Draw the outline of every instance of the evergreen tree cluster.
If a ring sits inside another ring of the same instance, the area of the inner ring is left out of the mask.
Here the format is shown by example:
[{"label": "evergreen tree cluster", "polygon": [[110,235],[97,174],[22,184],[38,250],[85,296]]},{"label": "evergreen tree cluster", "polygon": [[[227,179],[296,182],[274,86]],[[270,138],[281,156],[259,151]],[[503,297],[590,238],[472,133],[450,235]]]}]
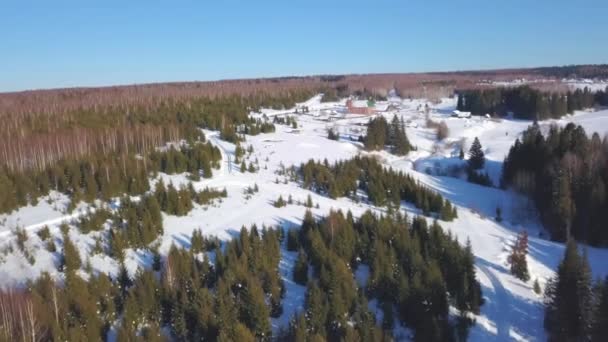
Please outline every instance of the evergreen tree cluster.
[{"label": "evergreen tree cluster", "polygon": [[337,141],[340,139],[340,135],[339,132],[335,131],[333,128],[329,128],[327,131],[327,138],[331,140]]},{"label": "evergreen tree cluster", "polygon": [[608,142],[595,133],[589,139],[582,127],[571,123],[562,128],[553,125],[545,138],[537,125],[530,126],[523,134],[520,142],[519,138],[511,148],[504,162],[501,184],[505,187],[511,187],[530,196],[534,201],[540,213],[543,222],[555,240],[566,241],[570,236],[593,245],[604,246],[608,245],[608,213],[605,209],[608,205],[607,191],[608,176]]},{"label": "evergreen tree cluster", "polygon": [[259,119],[250,119],[249,123],[238,127],[238,132],[244,134],[251,135],[255,136],[264,133],[270,133],[275,132],[276,129],[273,123],[263,121]]},{"label": "evergreen tree cluster", "polygon": [[605,341],[608,331],[608,278],[594,284],[592,281],[591,270],[585,253],[581,254],[574,240],[569,240],[566,246],[564,257],[558,268],[556,276],[547,283],[545,290],[545,315],[544,324],[547,331],[549,341]]},{"label": "evergreen tree cluster", "polygon": [[78,228],[83,234],[87,234],[92,231],[99,231],[103,229],[103,224],[113,217],[112,212],[105,208],[98,208],[93,212],[86,216],[81,217],[78,221]]},{"label": "evergreen tree cluster", "polygon": [[[302,311],[294,316],[290,325],[273,336],[269,318],[281,316],[285,288],[279,270],[283,230],[242,229],[238,236],[221,246],[217,240],[205,238],[200,230],[193,231],[189,250],[172,246],[165,258],[153,250],[153,269],[130,274],[123,265],[116,276],[92,274],[86,282],[77,272],[82,266],[81,256],[64,226],[62,263],[66,281],[60,286],[45,273],[18,292],[32,302],[41,340],[106,340],[113,325],[117,340],[163,341],[168,337],[180,341],[203,340],[300,340],[304,339],[385,341],[390,338],[394,319],[413,328],[416,340],[425,341],[451,340],[463,333],[457,323],[448,319],[448,305],[463,311],[478,312],[482,303],[479,283],[475,279],[472,253],[469,245],[464,248],[436,223],[428,227],[425,219],[415,217],[412,223],[399,213],[389,216],[376,216],[369,211],[357,220],[350,213],[332,212],[325,218],[315,219],[308,210],[300,229],[289,231],[286,242],[290,250],[299,250],[294,269],[294,280],[308,288]],[[135,202],[125,198],[110,232],[110,253],[119,259],[124,248],[147,248],[163,230],[156,196],[148,195]],[[359,288],[352,273],[363,265],[370,266],[370,277],[365,287]],[[385,316],[382,328],[377,325],[375,313],[369,311],[367,302],[376,299]],[[214,253],[213,264],[208,259],[208,253]]]},{"label": "evergreen tree cluster", "polygon": [[[438,223],[428,227],[425,218],[415,218],[411,224],[400,213],[393,216],[377,216],[368,211],[358,219],[354,219],[351,213],[330,212],[328,216],[316,221],[308,210],[299,231],[290,231],[288,237],[288,248],[299,249],[293,275],[295,282],[308,284],[304,311],[294,318],[289,333],[290,340],[297,340],[300,335],[307,336],[309,340],[321,339],[334,340],[349,339],[367,341],[382,341],[393,328],[394,320],[398,320],[414,330],[416,341],[442,341],[454,339],[456,333],[455,324],[448,319],[448,306],[452,305],[463,311],[478,312],[482,301],[480,285],[475,278],[474,259],[470,246],[464,248],[449,234],[444,233]],[[363,265],[370,266],[370,276],[365,287],[360,289],[354,279],[354,270]],[[367,300],[376,299],[383,312],[382,332],[376,324],[374,314],[368,310]],[[312,277],[308,278],[308,267],[312,267]]]},{"label": "evergreen tree cluster", "polygon": [[398,155],[405,155],[413,149],[406,134],[403,120],[399,120],[395,114],[392,120],[390,126],[383,116],[379,116],[369,120],[367,127],[367,133],[363,140],[365,148],[369,150],[381,150],[387,145],[390,147],[391,153]]},{"label": "evergreen tree cluster", "polygon": [[165,151],[156,151],[144,156],[129,154],[94,155],[78,159],[68,159],[59,161],[53,166],[41,171],[32,170],[24,171],[11,171],[5,168],[0,170],[0,191],[7,196],[0,196],[0,213],[9,212],[19,207],[36,203],[38,197],[47,195],[52,189],[70,196],[73,204],[82,200],[90,202],[96,199],[108,200],[113,197],[120,196],[124,194],[139,195],[149,190],[149,176],[158,172],[164,172],[170,174],[185,172],[189,172],[196,178],[201,174],[205,177],[211,177],[211,169],[219,167],[221,155],[217,148],[208,143],[193,143],[188,146],[183,146],[179,149],[171,148]]},{"label": "evergreen tree cluster", "polygon": [[283,117],[284,116],[278,116],[278,115],[273,117],[273,123],[277,124],[286,125],[291,127],[295,129],[296,128],[298,127],[296,117],[294,116],[287,115]]},{"label": "evergreen tree cluster", "polygon": [[155,196],[148,195],[143,197],[140,201],[131,201],[128,197],[122,198],[120,207],[114,218],[113,228],[111,231],[111,240],[110,245],[113,256],[121,257],[125,248],[145,248],[163,234],[163,225],[160,204]]},{"label": "evergreen tree cluster", "polygon": [[212,168],[219,168],[219,163],[221,160],[221,152],[218,148],[209,143],[194,143],[180,146],[179,150],[172,146],[165,151],[156,151],[150,154],[150,159],[152,163],[152,170],[169,174],[174,174],[186,172],[191,173],[196,180],[201,174],[204,178],[208,178],[212,177]]},{"label": "evergreen tree cluster", "polygon": [[468,111],[475,115],[495,114],[502,115],[512,112],[516,118],[532,120],[542,120],[552,118],[558,118],[582,109],[589,108],[605,100],[603,92],[594,93],[587,88],[561,93],[544,92],[527,86],[519,86],[521,87],[507,88],[477,89],[460,91],[458,95],[457,110]]},{"label": "evergreen tree cluster", "polygon": [[332,198],[345,197],[357,198],[357,190],[367,193],[369,199],[374,205],[383,206],[400,206],[402,201],[411,202],[426,215],[437,212],[441,219],[449,221],[457,217],[456,208],[439,194],[420,184],[410,176],[402,172],[397,172],[391,169],[385,169],[379,162],[372,158],[358,156],[350,160],[337,162],[331,166],[326,161],[322,163],[311,160],[300,166],[299,171],[303,187],[328,196]]},{"label": "evergreen tree cluster", "polygon": [[187,186],[183,185],[178,189],[171,183],[166,187],[161,178],[157,183],[153,194],[160,206],[161,210],[171,215],[182,216],[187,214],[193,209],[193,202],[202,205],[208,204],[213,200],[217,198],[227,197],[227,193],[225,189],[221,191],[208,188],[198,191],[195,190],[191,182]]},{"label": "evergreen tree cluster", "polygon": [[[212,247],[216,257],[215,265],[211,264],[204,253],[202,259],[196,256],[201,248],[186,250],[172,246],[166,258],[155,257],[158,266],[152,270],[143,270],[133,275],[129,274],[123,265],[115,278],[102,273],[91,276],[87,282],[73,271],[80,267],[80,261],[74,255],[75,248],[71,248],[69,238],[64,242],[66,253],[66,279],[63,286],[57,285],[47,272],[18,292],[32,304],[40,340],[65,341],[86,341],[107,340],[111,326],[117,324],[116,339],[120,341],[162,341],[168,338],[179,341],[207,340],[222,341],[244,341],[267,340],[271,338],[270,318],[281,314],[284,286],[278,270],[281,234],[277,231],[252,227],[251,232],[243,229],[238,237],[227,243],[222,250],[217,244],[206,244],[206,250]],[[205,240],[197,234],[193,239],[193,245],[205,244]],[[0,292],[0,296],[7,296],[11,293]]]}]

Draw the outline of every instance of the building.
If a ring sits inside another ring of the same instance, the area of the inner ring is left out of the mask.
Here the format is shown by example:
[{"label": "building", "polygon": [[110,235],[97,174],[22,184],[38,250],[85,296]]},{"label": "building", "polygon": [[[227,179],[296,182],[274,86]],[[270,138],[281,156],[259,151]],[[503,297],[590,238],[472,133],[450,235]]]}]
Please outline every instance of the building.
[{"label": "building", "polygon": [[385,112],[392,107],[388,104],[377,104],[372,100],[358,100],[348,99],[346,102],[346,106],[349,113],[356,114],[369,115],[380,112]]},{"label": "building", "polygon": [[470,118],[471,116],[471,112],[463,112],[465,111],[454,110],[451,115],[452,117],[465,118]]}]

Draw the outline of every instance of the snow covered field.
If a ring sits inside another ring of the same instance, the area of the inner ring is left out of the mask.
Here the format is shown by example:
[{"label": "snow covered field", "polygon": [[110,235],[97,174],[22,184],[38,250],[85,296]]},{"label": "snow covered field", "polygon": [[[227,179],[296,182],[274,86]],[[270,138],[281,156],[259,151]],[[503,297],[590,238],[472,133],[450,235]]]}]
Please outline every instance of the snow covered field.
[{"label": "snow covered field", "polygon": [[[529,202],[519,195],[496,188],[482,187],[450,175],[450,171],[463,163],[457,156],[461,146],[466,152],[475,136],[479,138],[486,154],[486,169],[494,183],[498,184],[503,159],[516,138],[530,125],[529,121],[475,117],[468,119],[449,117],[455,106],[455,99],[444,99],[440,104],[430,104],[429,117],[435,121],[445,121],[449,129],[448,139],[437,143],[434,131],[425,127],[424,100],[405,100],[389,98],[395,108],[384,114],[390,122],[394,114],[406,121],[408,137],[417,150],[404,157],[397,157],[385,152],[374,153],[389,167],[405,171],[439,192],[457,206],[459,218],[452,222],[440,222],[443,227],[451,230],[463,244],[469,238],[476,258],[477,273],[486,302],[470,335],[472,341],[544,340],[542,298],[531,289],[535,278],[543,288],[563,256],[564,245],[548,241]],[[253,152],[246,157],[247,164],[258,161],[258,173],[241,173],[239,165],[234,164],[235,145],[219,140],[217,132],[205,131],[209,140],[221,149],[223,156],[221,167],[211,178],[194,183],[195,188],[226,188],[229,197],[206,206],[197,205],[188,215],[180,217],[163,214],[165,231],[160,243],[160,254],[166,254],[173,243],[188,247],[192,231],[200,228],[205,235],[228,239],[238,233],[242,226],[249,227],[253,224],[287,228],[299,226],[306,210],[299,202],[304,202],[309,194],[318,208],[312,209],[315,215],[325,215],[332,208],[352,211],[354,215],[359,215],[371,206],[344,198],[335,200],[307,191],[277,173],[284,167],[300,164],[310,159],[335,161],[366,153],[358,142],[351,140],[364,133],[368,118],[357,115],[328,113],[345,103],[321,103],[319,95],[300,105],[309,107],[308,114],[289,114],[297,116],[298,129],[278,124],[276,133],[248,136],[243,146],[253,146]],[[46,270],[60,279],[62,274],[57,271],[58,262],[35,234],[30,234],[26,245],[36,258],[32,266],[17,249],[10,251],[7,247],[15,241],[14,228],[21,227],[32,233],[47,225],[59,243],[59,225],[86,213],[87,205],[82,204],[71,214],[64,212],[69,200],[59,193],[52,193],[37,204],[0,217],[0,262],[0,285],[18,285]],[[292,282],[291,272],[296,255],[283,249],[283,259],[279,267],[286,285],[283,316],[273,320],[273,328],[286,325],[291,316],[303,307],[305,288]],[[509,248],[517,233],[525,228],[530,234],[528,263],[532,279],[526,284],[510,275],[506,261]],[[92,255],[95,233],[83,235],[72,227],[70,235],[79,248],[85,264],[88,259],[94,272],[117,273],[118,263],[106,256]],[[572,122],[582,125],[589,134],[596,130],[603,137],[608,131],[608,110],[594,112],[582,112],[560,119],[540,123],[543,128],[555,123],[561,125]],[[608,275],[608,250],[588,248],[590,263],[595,276]],[[140,267],[150,267],[151,258],[148,251],[132,250],[127,253],[127,267],[132,274]],[[185,175],[161,175],[164,181],[176,184],[187,182]],[[280,196],[293,198],[294,204],[275,209],[273,202]],[[330,126],[340,133],[341,141],[327,140],[327,130]],[[265,110],[257,117],[280,115],[294,112]],[[493,219],[497,207],[501,207],[504,219],[500,224]],[[248,197],[244,190],[257,184],[260,191]],[[357,282],[365,282],[366,273],[364,269],[357,273]],[[412,207],[402,208],[411,213],[418,213]]]}]

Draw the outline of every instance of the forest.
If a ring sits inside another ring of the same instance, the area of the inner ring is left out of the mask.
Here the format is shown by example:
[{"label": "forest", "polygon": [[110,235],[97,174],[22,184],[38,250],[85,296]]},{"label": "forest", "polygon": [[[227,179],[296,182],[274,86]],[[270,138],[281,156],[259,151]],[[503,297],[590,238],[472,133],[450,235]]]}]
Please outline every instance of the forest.
[{"label": "forest", "polygon": [[541,120],[553,118],[559,118],[567,114],[571,114],[575,111],[594,107],[595,105],[608,106],[608,90],[593,92],[587,88],[564,92],[548,92],[532,88],[529,85],[511,88],[500,88],[478,89],[458,91],[457,110],[468,111],[475,115],[483,115],[487,114],[504,116],[511,112],[517,118],[531,120]]},{"label": "forest", "polygon": [[563,259],[558,266],[555,276],[549,280],[544,292],[545,308],[544,326],[548,334],[548,341],[603,341],[608,335],[608,278],[594,280],[592,274],[586,252],[581,253],[575,241],[571,238],[566,245]]},{"label": "forest", "polygon": [[607,194],[608,174],[608,141],[595,133],[589,138],[583,128],[571,123],[562,128],[553,125],[546,136],[543,135],[538,125],[531,125],[513,145],[504,161],[501,183],[503,187],[510,187],[531,197],[540,213],[543,223],[550,233],[552,238],[559,241],[566,241],[571,237],[595,246],[608,246],[608,218],[606,210],[608,203]]},{"label": "forest", "polygon": [[[71,208],[81,201],[91,202],[96,199],[108,200],[114,197],[120,197],[124,194],[139,195],[149,190],[149,177],[161,172],[172,174],[189,172],[194,181],[201,176],[208,178],[212,176],[212,168],[217,168],[221,159],[219,149],[208,142],[192,141],[191,143],[176,147],[172,146],[164,150],[156,150],[143,157],[134,153],[124,154],[113,153],[92,155],[76,159],[63,159],[41,170],[31,169],[24,171],[11,170],[6,168],[0,169],[0,193],[8,195],[0,197],[0,213],[5,213],[29,204],[35,204],[40,196],[46,195],[53,190],[69,195],[72,203]],[[200,134],[198,139],[205,139]]]},{"label": "forest", "polygon": [[337,162],[331,166],[325,161],[321,163],[311,160],[299,167],[298,175],[303,187],[328,196],[331,198],[346,197],[359,201],[358,191],[363,191],[371,203],[378,206],[386,206],[392,209],[399,208],[402,201],[413,203],[425,215],[429,216],[433,213],[443,220],[450,221],[457,217],[456,207],[437,193],[420,184],[409,175],[401,171],[397,172],[391,169],[385,169],[377,160],[367,157],[356,157],[350,160]]},{"label": "forest", "polygon": [[[244,227],[235,238],[225,242],[203,237],[199,230],[193,233],[189,250],[172,245],[167,257],[161,257],[149,239],[138,237],[131,219],[162,233],[162,220],[158,220],[160,207],[153,195],[137,203],[127,203],[116,213],[118,220],[111,220],[110,243],[100,242],[99,252],[118,257],[125,247],[139,242],[154,254],[152,266],[130,275],[123,264],[116,278],[103,273],[91,275],[87,282],[77,273],[87,268],[70,238],[68,226],[62,227],[61,249],[54,252],[60,255],[66,283],[61,287],[46,272],[22,289],[0,292],[1,319],[0,340],[106,340],[111,332],[119,341],[163,341],[167,333],[177,341],[206,340],[229,341],[282,340],[305,341],[311,340],[385,341],[390,339],[395,322],[402,322],[413,329],[417,341],[464,340],[472,323],[463,313],[478,312],[483,303],[480,285],[475,278],[474,259],[470,245],[462,246],[435,222],[429,226],[424,218],[408,219],[399,212],[382,217],[368,212],[356,220],[350,213],[333,212],[316,220],[308,210],[299,229],[285,231],[253,226],[249,230]],[[290,325],[273,333],[270,322],[281,315],[285,286],[278,271],[282,244],[299,255],[293,269],[294,280],[306,287],[306,295],[302,308],[292,319]],[[369,267],[370,275],[366,285],[356,283],[354,273],[357,267]],[[377,325],[375,315],[368,307],[369,300],[376,300],[384,313],[382,325]],[[456,320],[449,319],[449,305],[458,309],[461,314]],[[115,242],[124,235],[126,242]]]}]

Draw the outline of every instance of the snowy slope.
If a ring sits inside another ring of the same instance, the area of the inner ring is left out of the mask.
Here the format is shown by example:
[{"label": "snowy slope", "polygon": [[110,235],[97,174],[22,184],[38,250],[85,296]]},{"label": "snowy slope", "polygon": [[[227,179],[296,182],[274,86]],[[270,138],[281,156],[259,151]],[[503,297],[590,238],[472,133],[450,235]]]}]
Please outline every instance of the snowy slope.
[{"label": "snowy slope", "polygon": [[[395,114],[407,123],[407,136],[418,149],[403,157],[397,157],[384,152],[375,153],[386,166],[406,171],[428,186],[440,192],[457,206],[459,217],[453,222],[440,222],[443,227],[452,231],[462,243],[470,239],[476,259],[477,272],[486,302],[469,337],[475,341],[544,340],[542,299],[533,292],[531,284],[537,278],[542,287],[552,275],[563,254],[564,245],[543,239],[543,229],[526,199],[516,194],[495,188],[482,187],[448,175],[444,172],[426,172],[437,169],[443,171],[463,163],[456,157],[461,145],[467,150],[474,137],[479,137],[487,157],[486,169],[496,184],[499,178],[502,161],[514,141],[531,122],[517,120],[494,120],[483,118],[458,119],[449,117],[455,106],[455,99],[444,99],[440,104],[430,104],[430,119],[437,121],[445,121],[450,131],[446,141],[437,142],[433,131],[425,127],[424,100],[402,100],[391,97],[390,102],[399,106],[397,110],[384,114],[390,121]],[[312,208],[315,215],[325,215],[331,209],[351,210],[356,216],[368,209],[383,211],[345,198],[334,200],[307,191],[277,173],[284,167],[295,166],[310,159],[334,161],[365,153],[359,143],[348,139],[364,133],[364,125],[369,118],[354,115],[332,118],[323,114],[324,109],[342,107],[345,101],[322,104],[317,96],[300,105],[309,106],[310,114],[298,114],[298,129],[277,125],[276,133],[248,136],[244,146],[252,145],[254,152],[244,159],[260,166],[257,173],[240,172],[240,165],[234,164],[235,145],[220,140],[216,132],[205,132],[210,141],[222,150],[223,159],[220,169],[214,171],[214,177],[194,183],[195,188],[226,188],[229,197],[205,206],[196,205],[188,215],[180,217],[163,214],[165,233],[159,240],[161,254],[166,254],[172,244],[188,247],[192,231],[200,228],[205,235],[228,239],[236,235],[243,225],[248,228],[253,224],[271,226],[298,227],[307,208],[296,203],[305,201],[309,194],[318,208]],[[0,285],[21,284],[46,270],[59,279],[57,255],[48,252],[34,233],[48,224],[60,247],[59,224],[70,221],[85,212],[85,204],[72,214],[64,213],[68,200],[63,195],[52,193],[37,204],[0,217]],[[280,268],[286,287],[283,316],[273,320],[273,329],[285,326],[291,317],[303,307],[305,288],[291,281],[291,271],[296,255],[284,250]],[[530,233],[528,262],[532,280],[524,283],[510,275],[506,262],[509,245],[523,228]],[[114,274],[119,270],[117,262],[104,255],[92,255],[95,233],[83,235],[72,227],[70,235],[80,250],[84,263],[90,262],[93,271]],[[578,113],[560,120],[540,122],[544,128],[553,123],[564,125],[570,121],[582,124],[588,132],[598,130],[602,136],[608,132],[608,111]],[[10,251],[8,246],[14,243],[13,229],[19,226],[31,232],[27,245],[35,254],[36,262],[30,266],[19,250]],[[608,274],[608,250],[588,248],[591,266],[596,277]],[[148,251],[130,250],[126,257],[128,270],[133,274],[139,267],[150,267],[151,259]],[[185,175],[161,175],[165,183],[182,184],[188,182]],[[281,195],[286,200],[290,195],[295,203],[279,209],[271,205]],[[330,127],[337,128],[342,137],[340,141],[328,140],[326,130]],[[357,282],[365,283],[368,271],[362,266],[357,272]],[[497,206],[502,208],[504,220],[498,224],[493,218]],[[283,111],[263,110],[268,116],[294,112],[290,109]],[[260,191],[248,197],[244,191],[256,184]],[[415,208],[402,208],[411,213],[416,213]],[[407,329],[401,326],[402,335],[407,336]]]}]

